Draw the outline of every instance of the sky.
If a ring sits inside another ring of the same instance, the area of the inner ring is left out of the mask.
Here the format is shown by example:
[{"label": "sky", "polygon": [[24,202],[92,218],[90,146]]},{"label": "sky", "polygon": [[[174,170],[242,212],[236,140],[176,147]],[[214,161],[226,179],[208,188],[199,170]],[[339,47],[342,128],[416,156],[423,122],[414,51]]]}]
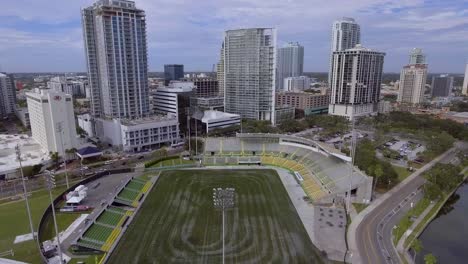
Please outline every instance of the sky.
[{"label": "sky", "polygon": [[[230,29],[253,27],[276,27],[278,34],[278,45],[282,46],[288,42],[298,42],[305,47],[304,70],[308,72],[327,72],[330,46],[331,28],[332,22],[344,16],[355,18],[361,27],[361,40],[363,46],[380,51],[386,52],[384,72],[399,72],[401,68],[408,60],[408,52],[415,47],[422,48],[426,54],[430,73],[462,73],[468,58],[468,1],[462,0],[296,0],[135,0],[137,7],[146,11],[147,21],[149,71],[163,71],[163,64],[184,63],[186,71],[210,71],[218,59],[224,31]],[[1,0],[0,11],[0,71],[15,72],[65,72],[86,71],[82,34],[80,9],[92,4],[95,0]]]}]

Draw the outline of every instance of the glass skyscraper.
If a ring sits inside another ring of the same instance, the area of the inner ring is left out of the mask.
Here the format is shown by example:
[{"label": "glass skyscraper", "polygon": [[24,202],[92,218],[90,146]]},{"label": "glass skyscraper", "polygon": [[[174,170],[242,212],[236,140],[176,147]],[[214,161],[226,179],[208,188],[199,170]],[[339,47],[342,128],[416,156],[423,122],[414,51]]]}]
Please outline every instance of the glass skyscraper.
[{"label": "glass skyscraper", "polygon": [[123,0],[99,0],[91,6],[82,10],[82,22],[84,34],[85,48],[91,97],[92,114],[96,117],[121,118],[135,119],[147,116],[150,112],[149,105],[148,70],[146,31],[146,21],[144,11],[136,8],[134,2]]},{"label": "glass skyscraper", "polygon": [[258,120],[266,120],[275,123],[275,82],[276,60],[276,30],[271,28],[251,28],[247,29],[229,30],[225,32],[224,43],[224,62],[220,63],[224,66],[224,89],[225,111],[229,113],[241,114],[242,118]]}]

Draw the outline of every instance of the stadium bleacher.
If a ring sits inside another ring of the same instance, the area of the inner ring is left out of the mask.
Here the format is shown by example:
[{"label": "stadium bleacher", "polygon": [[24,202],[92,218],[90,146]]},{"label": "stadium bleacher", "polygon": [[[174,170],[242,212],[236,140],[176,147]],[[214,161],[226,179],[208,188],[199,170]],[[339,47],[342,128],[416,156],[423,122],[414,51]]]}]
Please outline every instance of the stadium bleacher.
[{"label": "stadium bleacher", "polygon": [[[246,158],[259,156],[262,164],[275,166],[285,168],[289,170],[299,172],[304,179],[302,185],[306,193],[314,200],[322,199],[330,194],[345,191],[349,188],[346,184],[345,175],[349,175],[350,167],[347,163],[333,156],[328,155],[313,148],[308,146],[303,147],[296,143],[281,143],[281,139],[255,137],[257,138],[234,137],[236,138],[207,138],[205,146],[204,165],[245,164]],[[357,175],[354,181],[359,182],[363,181],[364,175]]]},{"label": "stadium bleacher", "polygon": [[[82,236],[76,243],[76,245],[86,248],[108,252],[111,248],[121,231],[126,219],[132,215],[133,211],[124,209],[117,206],[110,205],[99,214],[91,226],[86,230]],[[114,201],[129,206],[137,207],[139,198],[145,193],[147,193],[152,186],[151,181],[145,181],[137,178],[133,178],[127,182],[127,183],[115,197]]]},{"label": "stadium bleacher", "polygon": [[84,233],[83,238],[85,238],[89,241],[94,241],[97,243],[102,242],[103,245],[112,232],[113,230],[114,229],[105,226],[93,224],[88,230]]},{"label": "stadium bleacher", "polygon": [[96,221],[100,223],[101,223],[112,226],[117,226],[124,215],[123,215],[119,213],[113,212],[109,210],[106,210],[98,217]]}]

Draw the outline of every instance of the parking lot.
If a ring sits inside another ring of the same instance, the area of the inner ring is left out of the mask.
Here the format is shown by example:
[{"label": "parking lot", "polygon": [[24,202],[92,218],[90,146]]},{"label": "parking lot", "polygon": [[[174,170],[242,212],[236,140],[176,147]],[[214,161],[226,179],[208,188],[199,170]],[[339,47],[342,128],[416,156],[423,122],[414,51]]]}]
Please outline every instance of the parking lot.
[{"label": "parking lot", "polygon": [[402,139],[395,138],[378,147],[380,156],[393,160],[393,163],[403,166],[407,166],[407,161],[423,162],[423,160],[418,156],[427,149],[421,143],[410,140]]}]

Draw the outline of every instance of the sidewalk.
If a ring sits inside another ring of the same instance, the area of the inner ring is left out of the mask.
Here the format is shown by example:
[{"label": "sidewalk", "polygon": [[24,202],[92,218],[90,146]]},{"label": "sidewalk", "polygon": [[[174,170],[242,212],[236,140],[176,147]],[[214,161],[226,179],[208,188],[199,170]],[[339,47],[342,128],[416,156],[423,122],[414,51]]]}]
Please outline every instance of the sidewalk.
[{"label": "sidewalk", "polygon": [[424,172],[429,169],[438,162],[453,152],[456,148],[456,145],[416,171],[396,186],[390,190],[380,197],[375,200],[365,209],[354,218],[350,225],[348,229],[347,237],[350,254],[348,254],[349,258],[346,260],[352,263],[361,263],[361,259],[358,251],[356,237],[356,232],[357,228],[363,219],[379,206],[385,201],[390,198],[393,194],[397,193],[407,184],[412,181],[419,176]]}]

